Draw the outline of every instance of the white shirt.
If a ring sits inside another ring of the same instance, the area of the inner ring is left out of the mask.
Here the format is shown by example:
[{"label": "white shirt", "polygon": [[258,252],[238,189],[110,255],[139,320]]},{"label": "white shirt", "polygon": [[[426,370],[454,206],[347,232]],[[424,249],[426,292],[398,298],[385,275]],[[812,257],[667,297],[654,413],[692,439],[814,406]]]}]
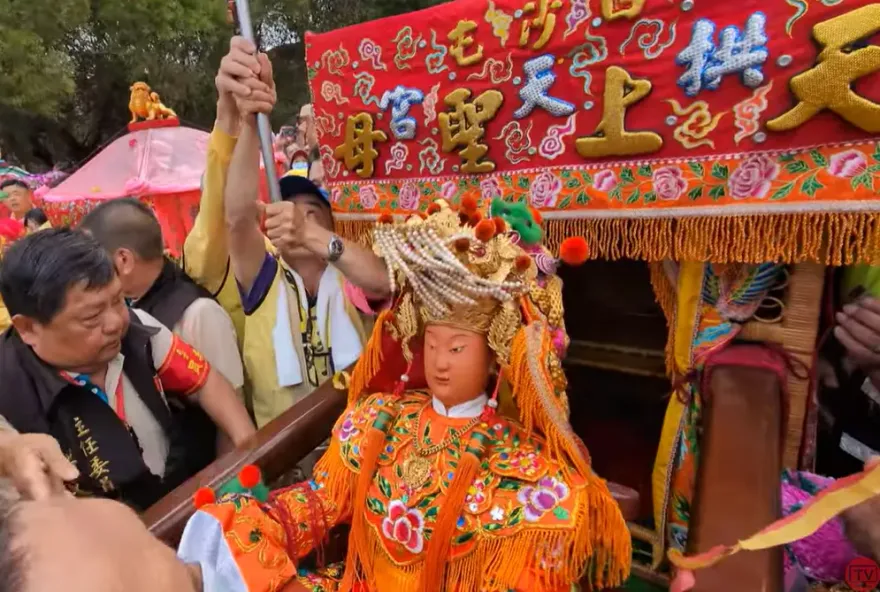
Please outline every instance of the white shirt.
[{"label": "white shirt", "polygon": [[433,409],[440,415],[453,419],[472,418],[479,416],[483,411],[488,400],[487,394],[483,394],[470,401],[453,406],[447,409],[443,403],[435,397],[432,398]]}]

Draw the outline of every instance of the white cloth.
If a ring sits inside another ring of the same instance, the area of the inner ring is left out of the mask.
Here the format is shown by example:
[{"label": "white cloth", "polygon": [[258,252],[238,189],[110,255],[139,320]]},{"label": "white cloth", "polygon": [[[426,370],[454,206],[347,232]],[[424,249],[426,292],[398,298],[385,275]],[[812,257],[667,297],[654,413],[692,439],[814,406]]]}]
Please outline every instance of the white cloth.
[{"label": "white cloth", "polygon": [[[363,348],[359,334],[346,309],[346,298],[342,285],[342,279],[335,267],[328,264],[319,283],[316,307],[316,314],[319,334],[323,343],[330,349],[334,368],[342,370],[353,364],[360,356]],[[300,367],[300,358],[295,349],[293,334],[299,327],[294,328],[287,299],[287,287],[282,285],[278,289],[276,322],[273,330],[276,370],[280,387],[297,386],[303,382],[303,373]],[[308,312],[308,299],[302,278],[290,269],[291,275],[295,280],[300,301],[300,310]]]},{"label": "white cloth", "polygon": [[202,572],[202,592],[248,592],[247,586],[225,538],[221,525],[215,517],[205,512],[197,511],[187,523],[178,548],[178,559],[187,564],[199,564]]},{"label": "white cloth", "polygon": [[459,404],[447,409],[442,402],[435,397],[432,400],[433,409],[440,415],[453,419],[472,418],[479,416],[483,411],[488,400],[488,397],[485,393],[476,398],[464,403]]}]

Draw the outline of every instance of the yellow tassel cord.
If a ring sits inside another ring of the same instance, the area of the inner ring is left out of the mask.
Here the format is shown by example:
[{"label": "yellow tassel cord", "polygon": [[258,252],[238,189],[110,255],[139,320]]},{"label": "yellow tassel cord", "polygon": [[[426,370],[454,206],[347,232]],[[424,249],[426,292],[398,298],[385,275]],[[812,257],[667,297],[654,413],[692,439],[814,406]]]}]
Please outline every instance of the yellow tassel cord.
[{"label": "yellow tassel cord", "polygon": [[382,358],[382,338],[386,323],[394,318],[390,309],[385,309],[378,315],[369,339],[366,344],[362,353],[352,372],[349,383],[348,400],[349,404],[356,402],[362,395],[380,369]]},{"label": "yellow tassel cord", "polygon": [[664,314],[667,323],[668,333],[665,349],[666,371],[671,376],[675,369],[674,348],[676,289],[665,271],[663,262],[653,262],[649,264],[650,276],[650,281],[654,292],[655,298]]},{"label": "yellow tassel cord", "polygon": [[[586,480],[585,511],[589,513],[578,536],[584,538],[574,545],[593,559],[592,577],[599,588],[621,584],[628,575],[632,552],[630,536],[618,506],[611,496],[604,481],[593,473],[586,450],[570,426],[567,412],[562,401],[553,390],[553,382],[546,362],[553,346],[551,336],[541,322],[534,322],[521,328],[514,337],[511,347],[510,365],[504,371],[511,383],[521,415],[521,420],[527,432],[538,431],[546,440],[546,452],[550,458],[558,459],[566,472],[571,473],[570,463],[575,474]],[[510,555],[506,548],[503,552],[506,559]]]},{"label": "yellow tassel cord", "polygon": [[455,471],[455,476],[448,489],[427,547],[424,569],[421,579],[421,591],[426,592],[434,592],[437,588],[436,583],[442,581],[456,529],[459,516],[465,505],[464,501],[468,491],[474,482],[479,468],[481,464],[481,460],[471,452],[465,450]]},{"label": "yellow tassel cord", "polygon": [[384,432],[372,425],[367,431],[362,446],[362,453],[360,471],[357,477],[352,502],[353,511],[343,580],[340,587],[340,592],[351,592],[355,582],[367,580],[371,589],[379,589],[374,586],[373,560],[375,556],[371,541],[370,530],[366,518],[366,499],[386,436]]}]

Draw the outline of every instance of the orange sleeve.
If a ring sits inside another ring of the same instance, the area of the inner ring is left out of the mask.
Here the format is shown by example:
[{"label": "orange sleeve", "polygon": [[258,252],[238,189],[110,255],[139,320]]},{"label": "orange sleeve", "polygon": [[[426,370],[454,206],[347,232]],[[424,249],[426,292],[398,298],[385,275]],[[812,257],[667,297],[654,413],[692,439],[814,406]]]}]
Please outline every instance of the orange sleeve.
[{"label": "orange sleeve", "polygon": [[172,342],[161,365],[158,370],[158,378],[165,391],[187,396],[199,391],[204,385],[212,368],[203,355],[175,334],[172,338]]}]

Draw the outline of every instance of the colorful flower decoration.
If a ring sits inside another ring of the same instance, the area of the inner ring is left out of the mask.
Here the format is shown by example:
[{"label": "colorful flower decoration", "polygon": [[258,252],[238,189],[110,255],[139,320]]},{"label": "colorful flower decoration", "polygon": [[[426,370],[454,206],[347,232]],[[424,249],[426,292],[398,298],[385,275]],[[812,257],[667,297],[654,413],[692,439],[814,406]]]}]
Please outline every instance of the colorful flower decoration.
[{"label": "colorful flower decoration", "polygon": [[779,175],[780,167],[774,159],[764,154],[749,156],[730,176],[728,183],[730,196],[735,199],[756,198],[764,198],[771,188],[772,182]]},{"label": "colorful flower decoration", "polygon": [[382,533],[389,540],[397,542],[404,546],[407,550],[414,554],[420,553],[424,546],[424,518],[421,512],[415,509],[409,509],[401,500],[392,500],[388,506],[388,514],[382,521]]},{"label": "colorful flower decoration", "polygon": [[570,491],[565,483],[550,477],[545,477],[538,482],[536,486],[525,486],[518,493],[518,500],[524,507],[524,518],[530,522],[537,522],[547,513],[553,511],[563,501],[568,498]]}]

